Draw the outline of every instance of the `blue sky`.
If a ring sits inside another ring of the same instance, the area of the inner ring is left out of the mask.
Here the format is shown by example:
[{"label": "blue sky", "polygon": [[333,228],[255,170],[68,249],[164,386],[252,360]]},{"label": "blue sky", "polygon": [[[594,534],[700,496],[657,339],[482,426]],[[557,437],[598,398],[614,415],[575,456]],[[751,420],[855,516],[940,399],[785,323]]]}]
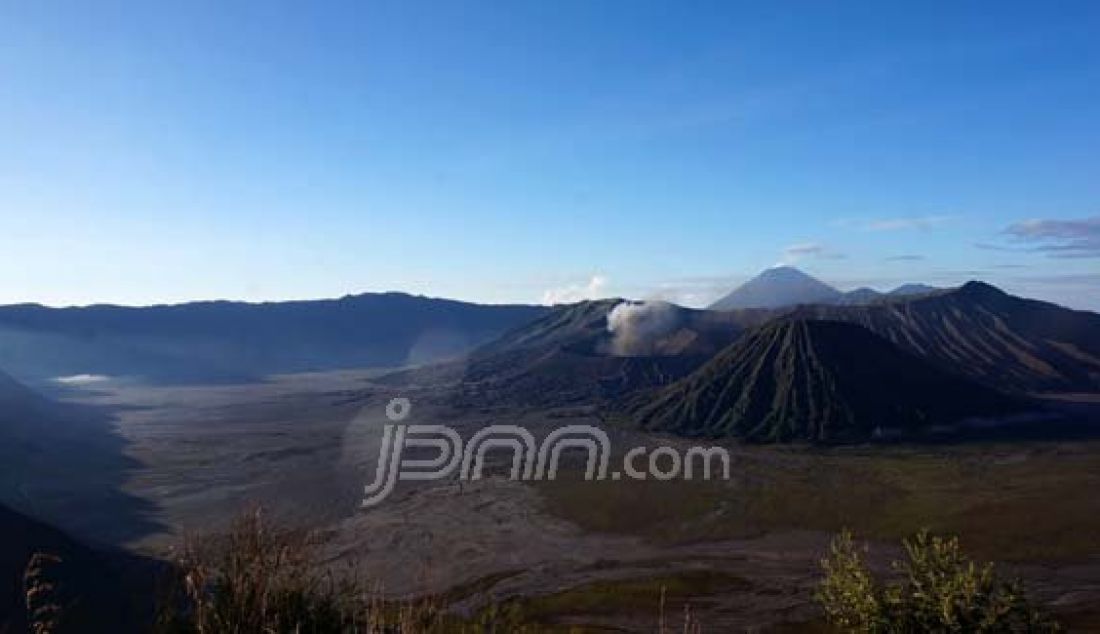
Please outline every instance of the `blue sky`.
[{"label": "blue sky", "polygon": [[1100,310],[1100,3],[901,3],[554,1],[533,2],[166,3],[0,2],[0,254],[0,302],[36,301],[57,305],[109,302],[135,304],[216,298],[257,300],[330,296],[391,289],[478,301],[527,302],[615,294],[703,304],[753,273],[780,262],[792,263],[843,288],[920,281],[944,286],[980,277],[1014,292]]}]

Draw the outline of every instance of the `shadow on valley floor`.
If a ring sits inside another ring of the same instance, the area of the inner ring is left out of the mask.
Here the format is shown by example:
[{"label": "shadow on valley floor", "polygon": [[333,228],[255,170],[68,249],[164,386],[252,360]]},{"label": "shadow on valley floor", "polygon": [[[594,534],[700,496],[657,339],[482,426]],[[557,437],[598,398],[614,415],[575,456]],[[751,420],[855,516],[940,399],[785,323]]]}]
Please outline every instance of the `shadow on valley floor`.
[{"label": "shadow on valley floor", "polygon": [[971,422],[957,426],[951,433],[929,439],[928,444],[965,444],[999,442],[1055,442],[1100,440],[1100,399],[1095,395],[1068,394],[1034,398],[1036,412],[994,420]]},{"label": "shadow on valley floor", "polygon": [[5,398],[0,415],[0,504],[53,525],[84,541],[108,545],[121,545],[164,528],[155,518],[158,510],[154,503],[127,493],[123,487],[141,463],[127,454],[127,441],[116,429],[117,411],[113,408],[53,400],[28,392],[16,398]]},{"label": "shadow on valley floor", "polygon": [[[141,601],[148,598],[153,563],[112,548],[161,528],[153,518],[157,509],[151,503],[126,493],[123,488],[138,463],[127,455],[127,441],[116,431],[116,412],[110,409],[46,398],[0,372],[0,588],[0,632],[27,631],[26,618],[32,607],[50,612],[53,605],[63,605],[73,620],[103,624],[107,631],[127,631],[125,625],[141,621]],[[53,598],[47,602],[37,600],[48,595]]]}]

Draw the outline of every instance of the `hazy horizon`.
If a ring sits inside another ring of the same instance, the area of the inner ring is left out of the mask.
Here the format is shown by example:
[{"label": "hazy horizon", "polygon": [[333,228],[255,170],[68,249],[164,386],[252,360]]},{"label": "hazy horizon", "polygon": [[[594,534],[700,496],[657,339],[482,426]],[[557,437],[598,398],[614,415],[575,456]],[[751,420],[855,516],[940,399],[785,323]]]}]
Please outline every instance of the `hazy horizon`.
[{"label": "hazy horizon", "polygon": [[[396,289],[358,291],[332,296],[311,296],[257,299],[243,299],[222,297],[210,298],[195,298],[176,301],[130,304],[107,302],[96,302],[85,304],[50,304],[38,302],[16,302],[0,306],[39,305],[51,308],[84,308],[96,306],[109,306],[127,308],[145,308],[186,304],[219,303],[243,303],[257,305],[286,302],[331,301],[363,295],[401,294],[428,299],[490,305],[547,305],[572,303],[585,300],[620,298],[631,301],[666,301],[690,308],[703,309],[756,276],[729,276],[732,285],[727,288],[715,288],[713,293],[700,296],[699,301],[689,303],[670,298],[657,291],[636,295],[611,295],[600,293],[601,287],[592,284],[565,289],[565,296],[552,298],[543,297],[541,301],[519,302],[479,302],[465,298],[404,291]],[[925,284],[918,280],[875,286],[853,282],[839,283],[814,277],[842,292],[848,292],[868,288],[885,294],[902,286],[910,284]],[[968,282],[985,280],[969,279],[958,283],[934,286],[939,289],[957,288]],[[778,268],[792,268],[807,273],[802,268],[784,264],[778,264],[763,270]],[[1068,306],[1082,311],[1093,309]]]}]

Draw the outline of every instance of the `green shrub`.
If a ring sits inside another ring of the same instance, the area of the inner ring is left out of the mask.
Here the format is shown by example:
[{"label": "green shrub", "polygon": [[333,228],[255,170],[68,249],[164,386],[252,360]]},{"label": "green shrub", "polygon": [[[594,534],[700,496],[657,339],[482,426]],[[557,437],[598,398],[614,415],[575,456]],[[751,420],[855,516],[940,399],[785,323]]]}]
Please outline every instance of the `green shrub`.
[{"label": "green shrub", "polygon": [[877,583],[868,569],[862,552],[854,545],[851,534],[845,531],[834,539],[828,556],[821,563],[826,575],[815,595],[830,622],[843,630],[876,634],[1018,632],[1057,632],[1061,629],[1051,618],[1029,602],[1018,582],[1004,582],[997,579],[992,564],[977,565],[961,551],[958,539],[932,536],[926,530],[903,542],[907,560],[893,563],[899,579],[886,584]]}]

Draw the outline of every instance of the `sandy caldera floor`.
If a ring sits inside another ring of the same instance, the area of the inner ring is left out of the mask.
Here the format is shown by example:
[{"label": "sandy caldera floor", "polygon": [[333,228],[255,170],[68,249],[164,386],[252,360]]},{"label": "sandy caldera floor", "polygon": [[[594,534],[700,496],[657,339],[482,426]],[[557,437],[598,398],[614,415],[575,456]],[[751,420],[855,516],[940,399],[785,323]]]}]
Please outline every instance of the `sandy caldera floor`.
[{"label": "sandy caldera floor", "polygon": [[[722,513],[737,512],[738,478],[682,520],[686,528],[678,540],[676,530],[601,529],[576,512],[563,512],[540,487],[495,477],[472,483],[431,482],[399,487],[392,497],[373,509],[359,509],[363,486],[373,478],[388,399],[401,395],[413,401],[412,423],[445,423],[465,433],[489,423],[521,424],[542,432],[558,424],[598,423],[592,418],[506,411],[458,412],[436,403],[429,391],[396,392],[370,383],[370,373],[344,372],[278,377],[261,385],[154,387],[137,385],[98,385],[74,398],[111,410],[133,465],[124,492],[150,505],[154,526],[128,540],[129,548],[155,555],[177,542],[183,532],[216,530],[247,508],[258,504],[281,521],[317,530],[323,538],[323,556],[332,564],[352,563],[387,594],[404,595],[451,590],[454,610],[473,610],[490,601],[524,596],[556,622],[612,625],[636,631],[653,631],[660,587],[679,587],[707,627],[739,629],[810,622],[819,617],[811,599],[820,560],[833,533],[814,523],[781,522],[765,530],[693,530],[697,525],[728,526]],[[1094,556],[1067,561],[1013,566],[1042,597],[1073,613],[1100,602],[1100,566]],[[606,593],[610,587],[635,601],[603,608],[586,605],[585,589]],[[614,430],[615,444],[644,444],[653,438]],[[876,566],[897,553],[896,547],[883,544],[875,548]],[[627,502],[635,512],[653,502],[641,494]],[[110,516],[83,525],[110,526]],[[788,458],[767,454],[755,463]],[[106,540],[120,531],[86,536]],[[600,487],[601,482],[569,485]],[[663,524],[680,522],[673,514]],[[579,606],[574,614],[562,604]]]}]

